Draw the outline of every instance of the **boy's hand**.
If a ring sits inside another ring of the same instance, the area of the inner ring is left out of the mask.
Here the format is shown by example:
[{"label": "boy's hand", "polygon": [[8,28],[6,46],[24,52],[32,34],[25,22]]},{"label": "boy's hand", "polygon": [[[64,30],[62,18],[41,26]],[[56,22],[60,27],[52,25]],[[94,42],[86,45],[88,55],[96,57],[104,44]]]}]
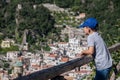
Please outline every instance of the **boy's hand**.
[{"label": "boy's hand", "polygon": [[89,50],[83,50],[81,53],[81,55],[92,55],[94,52],[94,46],[92,46],[87,49]]},{"label": "boy's hand", "polygon": [[85,55],[83,50],[81,53],[81,56],[85,56],[86,54]]},{"label": "boy's hand", "polygon": [[82,57],[87,55],[91,57],[93,56],[90,54],[86,54],[83,52],[87,50],[82,51],[80,54],[81,54],[81,58]]}]

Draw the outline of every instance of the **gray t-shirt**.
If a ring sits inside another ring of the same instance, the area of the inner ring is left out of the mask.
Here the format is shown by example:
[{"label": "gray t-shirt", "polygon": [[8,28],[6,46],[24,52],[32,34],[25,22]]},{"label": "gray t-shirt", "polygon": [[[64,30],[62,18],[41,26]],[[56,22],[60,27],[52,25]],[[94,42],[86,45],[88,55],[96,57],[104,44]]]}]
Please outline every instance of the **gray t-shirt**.
[{"label": "gray t-shirt", "polygon": [[93,54],[94,59],[96,68],[98,69],[96,70],[102,70],[108,68],[112,66],[112,59],[108,50],[106,46],[106,45],[101,37],[97,32],[93,32],[93,33],[89,35],[87,39],[88,47],[93,46],[95,50],[95,52]]}]

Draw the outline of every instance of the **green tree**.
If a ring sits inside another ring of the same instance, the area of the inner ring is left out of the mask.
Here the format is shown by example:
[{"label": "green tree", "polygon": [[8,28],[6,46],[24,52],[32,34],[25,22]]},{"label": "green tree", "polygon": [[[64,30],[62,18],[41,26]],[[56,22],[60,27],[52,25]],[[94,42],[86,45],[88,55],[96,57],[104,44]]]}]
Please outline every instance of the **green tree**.
[{"label": "green tree", "polygon": [[54,18],[50,15],[50,11],[41,5],[42,6],[39,6],[35,9],[34,9],[28,4],[26,5],[24,5],[22,10],[20,11],[20,15],[23,20],[24,21],[20,23],[19,31],[20,30],[29,29],[36,33],[37,34],[38,34],[42,37],[46,35],[53,29],[54,29]]},{"label": "green tree", "polygon": [[71,7],[73,4],[74,0],[55,0],[55,4],[60,7],[67,8]]}]

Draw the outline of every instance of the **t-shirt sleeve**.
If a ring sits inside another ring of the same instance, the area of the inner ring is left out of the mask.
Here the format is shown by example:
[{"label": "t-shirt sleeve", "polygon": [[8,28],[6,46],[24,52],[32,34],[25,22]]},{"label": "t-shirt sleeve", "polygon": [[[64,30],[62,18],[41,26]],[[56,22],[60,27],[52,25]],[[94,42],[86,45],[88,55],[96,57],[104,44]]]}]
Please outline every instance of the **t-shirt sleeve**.
[{"label": "t-shirt sleeve", "polygon": [[87,39],[88,48],[89,47],[94,46],[94,39],[93,38],[89,36]]}]

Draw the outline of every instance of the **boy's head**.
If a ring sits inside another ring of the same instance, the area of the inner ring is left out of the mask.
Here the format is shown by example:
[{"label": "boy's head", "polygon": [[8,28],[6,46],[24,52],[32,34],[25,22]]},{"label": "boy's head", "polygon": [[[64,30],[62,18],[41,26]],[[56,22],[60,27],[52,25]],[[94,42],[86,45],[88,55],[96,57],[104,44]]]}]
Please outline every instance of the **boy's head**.
[{"label": "boy's head", "polygon": [[89,31],[96,31],[96,29],[98,25],[98,21],[94,18],[89,18],[85,20],[79,27],[79,28],[83,28],[85,33],[88,34],[91,32]]}]

